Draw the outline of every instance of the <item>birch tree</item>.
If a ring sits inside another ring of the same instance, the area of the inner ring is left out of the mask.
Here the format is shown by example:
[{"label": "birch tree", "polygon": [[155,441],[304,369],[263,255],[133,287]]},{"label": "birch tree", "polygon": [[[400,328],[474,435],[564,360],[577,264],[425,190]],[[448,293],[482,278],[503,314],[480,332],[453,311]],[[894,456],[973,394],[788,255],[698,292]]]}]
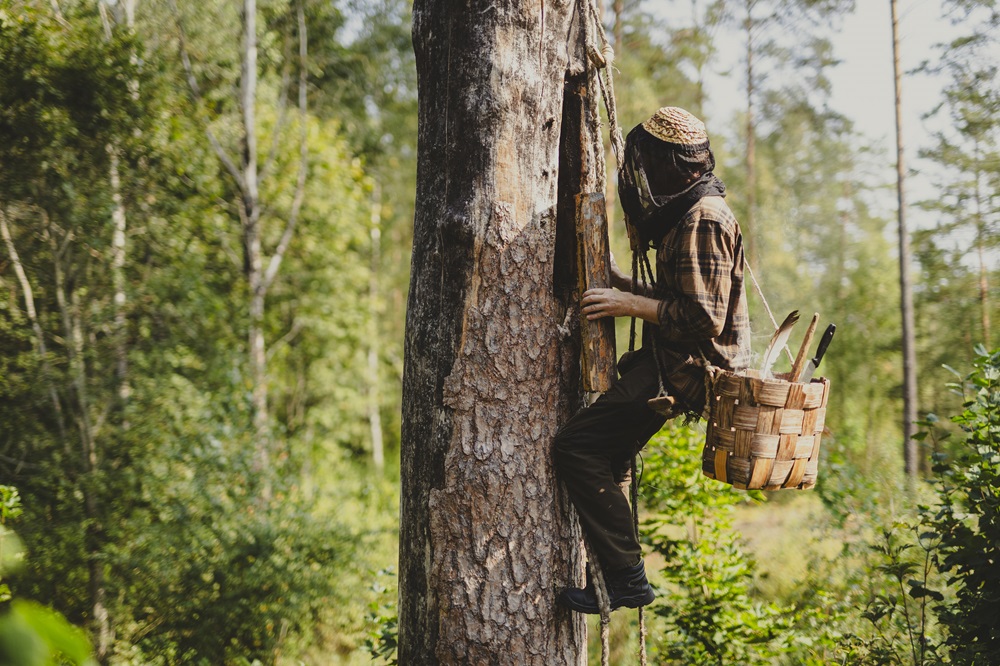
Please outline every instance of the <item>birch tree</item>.
[{"label": "birch tree", "polygon": [[[290,9],[295,15],[296,54],[287,56],[297,72],[297,107],[299,118],[299,167],[291,207],[281,219],[271,219],[265,212],[269,205],[261,196],[261,186],[281,146],[280,137],[283,130],[285,89],[282,94],[278,125],[274,131],[270,149],[262,154],[257,140],[261,132],[257,116],[259,70],[258,57],[258,10],[256,0],[243,0],[240,16],[241,31],[239,93],[235,121],[236,147],[226,146],[210,123],[205,126],[206,136],[220,163],[234,184],[237,200],[234,204],[238,216],[243,248],[243,267],[248,289],[247,304],[249,319],[247,334],[247,356],[258,470],[262,476],[262,493],[266,501],[270,495],[269,471],[272,461],[272,437],[268,403],[267,342],[265,338],[265,310],[267,297],[294,236],[304,198],[308,166],[307,122],[308,42],[304,0],[299,0]],[[204,103],[201,85],[197,78],[187,44],[182,17],[175,2],[172,10],[178,23],[180,55],[192,94],[199,103]],[[264,228],[267,221],[276,224],[279,230],[277,241],[270,251],[264,246],[269,235]],[[287,86],[291,66],[286,66],[283,82]]]},{"label": "birch tree", "polygon": [[[59,14],[44,16],[34,8],[20,7],[27,18],[17,34],[9,24],[1,26],[6,46],[0,54],[4,67],[2,106],[9,110],[2,127],[5,173],[0,180],[0,232],[6,257],[16,277],[11,293],[13,303],[22,304],[30,326],[54,426],[64,477],[55,482],[72,501],[63,507],[75,515],[76,555],[85,563],[86,593],[82,613],[91,629],[99,660],[109,656],[113,635],[107,546],[109,539],[104,483],[116,463],[114,410],[121,404],[118,386],[112,386],[120,348],[118,305],[110,292],[123,284],[124,261],[118,236],[122,198],[113,178],[119,172],[118,151],[106,149],[128,134],[129,120],[139,114],[135,98],[128,94],[125,83],[137,76],[127,40],[104,33],[96,20],[69,22]],[[33,450],[19,447],[21,456]]]}]

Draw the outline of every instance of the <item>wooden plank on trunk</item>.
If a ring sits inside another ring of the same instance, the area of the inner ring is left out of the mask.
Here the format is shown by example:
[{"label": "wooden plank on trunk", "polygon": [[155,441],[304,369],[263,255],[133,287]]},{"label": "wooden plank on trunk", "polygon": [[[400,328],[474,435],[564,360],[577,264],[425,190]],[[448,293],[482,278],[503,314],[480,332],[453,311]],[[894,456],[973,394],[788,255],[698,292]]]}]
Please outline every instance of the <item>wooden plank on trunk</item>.
[{"label": "wooden plank on trunk", "polygon": [[[604,194],[590,192],[576,195],[577,207],[578,286],[581,296],[588,289],[610,287],[610,263],[607,217]],[[581,315],[581,371],[584,390],[591,392],[603,392],[609,390],[616,376],[615,320],[613,316],[590,321]]]}]

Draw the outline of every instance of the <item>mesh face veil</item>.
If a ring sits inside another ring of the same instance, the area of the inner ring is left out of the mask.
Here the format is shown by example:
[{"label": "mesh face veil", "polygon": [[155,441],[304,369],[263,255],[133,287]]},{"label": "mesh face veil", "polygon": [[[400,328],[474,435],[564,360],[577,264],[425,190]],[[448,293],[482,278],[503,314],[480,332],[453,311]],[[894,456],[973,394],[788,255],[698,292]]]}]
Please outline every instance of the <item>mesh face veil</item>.
[{"label": "mesh face veil", "polygon": [[716,163],[703,124],[687,111],[673,107],[663,107],[651,118],[631,131],[626,140],[625,155],[619,191],[622,207],[632,225],[638,229],[644,240],[654,240],[664,232],[671,222],[676,221],[701,197],[711,194],[724,195],[725,187],[712,173]]}]

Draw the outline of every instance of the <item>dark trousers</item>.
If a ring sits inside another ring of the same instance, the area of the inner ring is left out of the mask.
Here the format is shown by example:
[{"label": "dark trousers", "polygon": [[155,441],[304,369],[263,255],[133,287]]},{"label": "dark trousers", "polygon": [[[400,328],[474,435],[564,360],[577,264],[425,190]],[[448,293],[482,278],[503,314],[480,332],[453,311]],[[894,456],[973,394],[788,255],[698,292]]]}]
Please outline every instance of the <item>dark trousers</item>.
[{"label": "dark trousers", "polygon": [[647,407],[647,400],[658,395],[657,367],[651,351],[641,348],[626,360],[620,369],[623,374],[613,387],[590,406],[578,412],[556,434],[554,442],[554,457],[557,473],[566,485],[579,517],[581,525],[605,572],[614,571],[636,565],[642,556],[627,497],[615,481],[615,472],[624,468],[628,462],[665,423],[665,417]]}]

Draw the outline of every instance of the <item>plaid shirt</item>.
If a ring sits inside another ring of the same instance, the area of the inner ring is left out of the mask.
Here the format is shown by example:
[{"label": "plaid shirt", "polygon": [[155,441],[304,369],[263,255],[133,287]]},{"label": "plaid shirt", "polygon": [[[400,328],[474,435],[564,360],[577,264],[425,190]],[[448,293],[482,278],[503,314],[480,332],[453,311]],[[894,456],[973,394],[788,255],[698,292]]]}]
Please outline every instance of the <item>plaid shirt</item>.
[{"label": "plaid shirt", "polygon": [[741,370],[750,363],[750,328],[744,284],[744,248],[739,224],[722,197],[711,196],[700,199],[661,240],[656,257],[656,287],[653,297],[660,301],[658,309],[659,326],[644,325],[644,343],[654,334],[661,371],[669,393],[681,400],[690,411],[700,412],[705,402],[705,374],[703,357],[712,364],[730,370]]}]

